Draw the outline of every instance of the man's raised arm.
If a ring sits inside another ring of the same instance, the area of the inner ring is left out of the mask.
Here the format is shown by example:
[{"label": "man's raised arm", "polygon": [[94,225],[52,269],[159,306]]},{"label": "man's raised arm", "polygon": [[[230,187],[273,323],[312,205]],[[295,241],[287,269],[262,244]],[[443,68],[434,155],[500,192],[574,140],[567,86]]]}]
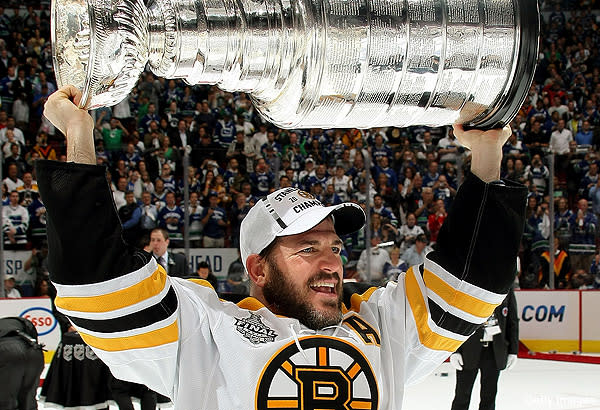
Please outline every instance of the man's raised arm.
[{"label": "man's raised arm", "polygon": [[460,346],[492,313],[497,305],[501,303],[514,281],[517,255],[524,224],[524,214],[527,191],[524,186],[508,181],[499,181],[503,144],[510,134],[506,128],[486,131],[476,130],[466,131],[459,125],[455,125],[455,134],[460,142],[471,150],[472,157],[470,173],[460,187],[438,236],[434,251],[427,254],[423,264],[409,268],[404,280],[409,310],[407,324],[408,355],[405,364],[408,383],[415,382],[428,374],[443,360]]},{"label": "man's raised arm", "polygon": [[516,259],[524,224],[524,213],[527,190],[523,185],[500,181],[500,171],[502,156],[502,147],[511,133],[508,127],[486,131],[474,130],[466,131],[459,125],[455,125],[455,134],[460,143],[471,150],[471,175],[467,178],[458,191],[456,200],[439,234],[436,249],[429,258],[450,272],[461,280],[494,293],[506,294],[514,281]]},{"label": "man's raised arm", "polygon": [[[118,378],[145,384],[153,390],[172,397],[175,383],[179,334],[178,319],[178,300],[174,289],[165,272],[148,253],[134,249],[123,241],[121,224],[106,177],[106,167],[96,165],[93,135],[93,121],[85,110],[76,107],[82,94],[70,85],[62,88],[51,96],[45,106],[45,114],[53,124],[65,134],[67,142],[68,163],[36,160],[36,169],[40,193],[47,210],[48,257],[50,278],[57,289],[56,307],[62,313],[67,315],[84,340],[111,369],[112,373]],[[132,360],[133,351],[140,359]]]},{"label": "man's raised arm", "polygon": [[122,228],[114,207],[113,198],[106,179],[106,168],[96,165],[92,118],[86,111],[77,107],[82,93],[70,85],[62,88],[50,96],[45,106],[44,115],[66,136],[67,146],[67,164],[51,161],[36,161],[36,172],[40,191],[48,213],[49,268],[52,281],[58,284],[75,285],[100,282],[136,270],[148,262],[141,252],[137,258],[131,258],[135,251],[128,248],[121,238]]}]

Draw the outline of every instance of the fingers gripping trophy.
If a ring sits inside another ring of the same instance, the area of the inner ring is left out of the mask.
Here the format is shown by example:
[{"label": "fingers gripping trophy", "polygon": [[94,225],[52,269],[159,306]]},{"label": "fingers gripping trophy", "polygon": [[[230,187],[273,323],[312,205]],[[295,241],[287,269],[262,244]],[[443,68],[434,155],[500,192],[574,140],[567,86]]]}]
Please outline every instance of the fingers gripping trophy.
[{"label": "fingers gripping trophy", "polygon": [[498,128],[507,124],[519,109],[532,81],[538,54],[539,18],[536,0],[299,0],[285,1],[263,0],[149,0],[146,5],[142,0],[53,0],[52,17],[53,50],[56,75],[59,85],[72,84],[83,92],[79,107],[88,109],[114,105],[126,97],[146,65],[158,76],[183,79],[190,84],[215,84],[225,91],[243,91],[249,93],[257,110],[265,119],[283,128],[344,127],[365,128],[387,126],[444,125],[458,122],[476,128]]}]

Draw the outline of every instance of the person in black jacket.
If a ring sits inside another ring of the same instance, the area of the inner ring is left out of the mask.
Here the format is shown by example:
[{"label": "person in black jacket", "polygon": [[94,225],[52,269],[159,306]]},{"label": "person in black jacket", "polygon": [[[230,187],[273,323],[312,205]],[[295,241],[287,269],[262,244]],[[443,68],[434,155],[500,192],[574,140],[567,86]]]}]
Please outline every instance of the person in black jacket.
[{"label": "person in black jacket", "polygon": [[218,279],[213,273],[210,265],[206,261],[202,261],[198,263],[198,267],[195,275],[191,276],[191,278],[196,279],[201,279],[209,282],[212,287],[216,292],[218,289]]},{"label": "person in black jacket", "polygon": [[152,249],[153,256],[157,259],[158,263],[164,268],[168,275],[176,277],[186,277],[189,273],[189,268],[184,255],[179,253],[168,252],[169,240],[167,231],[162,228],[155,228],[150,235],[150,245]]},{"label": "person in black jacket", "polygon": [[467,410],[469,406],[473,385],[478,372],[481,371],[481,389],[479,410],[495,410],[495,400],[499,375],[501,370],[510,369],[516,362],[518,350],[518,315],[515,295],[511,288],[506,298],[494,311],[492,315],[455,353],[450,356],[450,362],[456,369],[456,380],[455,397],[452,404],[451,410]]},{"label": "person in black jacket", "polygon": [[17,317],[0,318],[0,409],[7,410],[30,410],[37,409],[36,391],[41,373],[44,367],[44,359],[41,345],[37,343],[37,332],[34,325],[25,319]]}]

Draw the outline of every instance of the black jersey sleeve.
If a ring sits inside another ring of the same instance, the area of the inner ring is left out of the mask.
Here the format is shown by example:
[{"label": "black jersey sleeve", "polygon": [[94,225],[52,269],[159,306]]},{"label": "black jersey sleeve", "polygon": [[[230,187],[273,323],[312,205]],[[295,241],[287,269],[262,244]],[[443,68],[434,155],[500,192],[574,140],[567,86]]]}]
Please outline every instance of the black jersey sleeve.
[{"label": "black jersey sleeve", "polygon": [[47,231],[49,248],[48,265],[51,278],[53,282],[66,285],[76,285],[102,282],[139,269],[148,262],[150,255],[142,251],[137,251],[126,244],[122,238],[122,228],[107,179],[105,167],[43,160],[38,160],[36,164],[36,173],[41,196],[47,210]]},{"label": "black jersey sleeve", "polygon": [[512,285],[516,270],[516,259],[524,227],[527,190],[523,185],[508,181],[485,183],[475,176],[471,174],[461,186],[449,214],[440,231],[435,249],[428,257],[460,280],[495,293],[506,294]]}]

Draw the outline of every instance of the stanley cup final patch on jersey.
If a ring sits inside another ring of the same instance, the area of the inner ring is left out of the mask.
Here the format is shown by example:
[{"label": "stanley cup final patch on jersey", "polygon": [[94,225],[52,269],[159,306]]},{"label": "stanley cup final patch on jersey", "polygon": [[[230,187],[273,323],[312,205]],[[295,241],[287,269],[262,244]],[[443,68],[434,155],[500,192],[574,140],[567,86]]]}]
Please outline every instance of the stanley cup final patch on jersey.
[{"label": "stanley cup final patch on jersey", "polygon": [[254,344],[266,343],[275,341],[277,334],[274,330],[265,325],[262,321],[260,316],[251,312],[250,313],[250,317],[244,318],[235,318],[236,322],[235,321],[236,330],[244,337]]}]

